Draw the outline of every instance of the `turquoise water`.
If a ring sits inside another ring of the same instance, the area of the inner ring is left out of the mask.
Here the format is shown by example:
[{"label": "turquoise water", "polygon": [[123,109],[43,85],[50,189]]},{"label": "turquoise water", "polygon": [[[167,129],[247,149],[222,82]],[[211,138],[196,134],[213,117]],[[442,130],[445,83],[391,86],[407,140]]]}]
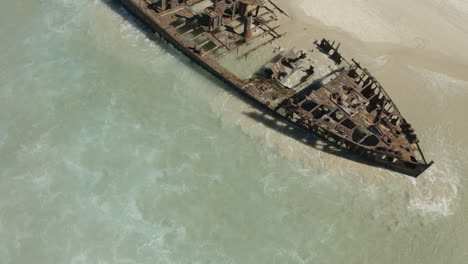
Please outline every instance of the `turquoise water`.
[{"label": "turquoise water", "polygon": [[[11,1],[4,3],[0,13],[1,52],[0,75],[0,263],[465,263],[468,258],[468,210],[466,192],[466,145],[457,146],[449,131],[459,128],[451,119],[443,129],[432,128],[429,121],[421,122],[423,141],[438,133],[439,140],[426,146],[430,156],[448,162],[433,168],[423,179],[418,181],[375,169],[360,177],[361,165],[329,156],[315,149],[308,150],[306,157],[314,161],[306,164],[285,154],[282,149],[295,140],[266,128],[251,129],[244,112],[254,110],[251,105],[157,37],[153,36],[112,1]],[[419,87],[434,86],[424,74],[430,74],[422,70]],[[457,89],[465,89],[465,83],[449,81]],[[466,107],[458,105],[456,109],[466,112]],[[450,107],[444,101],[436,107]],[[467,97],[463,90],[458,100]]]}]

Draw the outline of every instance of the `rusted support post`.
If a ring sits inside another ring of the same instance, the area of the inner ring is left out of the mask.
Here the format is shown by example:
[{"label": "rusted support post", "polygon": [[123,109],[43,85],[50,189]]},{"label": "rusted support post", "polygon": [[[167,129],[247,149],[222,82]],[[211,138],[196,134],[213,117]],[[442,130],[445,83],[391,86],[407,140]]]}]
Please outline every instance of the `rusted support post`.
[{"label": "rusted support post", "polygon": [[244,3],[240,3],[239,8],[240,15],[243,17],[246,17],[248,14],[248,5]]},{"label": "rusted support post", "polygon": [[245,42],[249,42],[253,36],[252,31],[253,15],[250,11],[244,18],[245,22],[244,23],[244,30],[243,37],[245,38]]},{"label": "rusted support post", "polygon": [[238,0],[234,1],[232,8],[231,20],[232,19],[234,19],[237,11],[237,7],[238,3],[237,1]]}]

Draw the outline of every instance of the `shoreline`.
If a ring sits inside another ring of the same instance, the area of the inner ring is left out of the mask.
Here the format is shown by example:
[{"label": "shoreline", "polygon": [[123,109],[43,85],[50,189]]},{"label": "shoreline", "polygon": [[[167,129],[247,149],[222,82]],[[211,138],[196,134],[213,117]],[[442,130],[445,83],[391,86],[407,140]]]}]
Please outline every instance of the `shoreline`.
[{"label": "shoreline", "polygon": [[[452,47],[444,50],[440,47],[441,43],[446,43],[442,36],[434,37],[433,40],[419,37],[415,37],[413,40],[389,42],[381,41],[370,41],[363,38],[354,32],[347,30],[345,23],[331,25],[327,25],[326,21],[319,20],[319,18],[310,15],[306,13],[306,9],[313,9],[312,4],[304,1],[293,1],[277,0],[278,4],[289,14],[293,24],[297,25],[304,24],[305,33],[302,35],[310,36],[311,31],[314,38],[319,39],[324,37],[343,43],[342,47],[345,56],[353,56],[362,62],[368,56],[376,57],[384,55],[406,60],[410,57],[413,65],[444,74],[460,80],[468,81],[468,77],[465,72],[468,72],[468,53],[462,53],[464,47],[468,46],[468,33],[465,40],[453,47],[448,45],[445,47]],[[305,41],[300,37],[294,37],[295,39]],[[436,42],[437,46],[430,42]]]}]

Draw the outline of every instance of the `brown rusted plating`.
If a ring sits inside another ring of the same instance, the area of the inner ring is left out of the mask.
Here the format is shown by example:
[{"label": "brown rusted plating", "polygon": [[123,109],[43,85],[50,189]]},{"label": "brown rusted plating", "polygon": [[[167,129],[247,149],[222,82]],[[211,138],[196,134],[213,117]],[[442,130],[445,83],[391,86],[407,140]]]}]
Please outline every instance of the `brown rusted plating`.
[{"label": "brown rusted plating", "polygon": [[[432,161],[428,163],[421,150],[418,139],[411,125],[405,120],[392,100],[377,80],[355,60],[349,62],[340,54],[338,45],[325,39],[315,43],[319,51],[327,55],[340,68],[332,72],[333,77],[327,83],[317,86],[316,82],[309,83],[315,71],[313,66],[303,67],[307,55],[305,51],[296,52],[292,50],[284,53],[266,74],[257,74],[245,81],[222,66],[217,61],[259,38],[269,38],[245,54],[246,56],[284,36],[277,32],[278,27],[270,26],[271,22],[277,20],[278,14],[288,15],[270,0],[214,0],[204,9],[202,14],[195,13],[191,7],[206,0],[119,0],[126,8],[186,55],[226,83],[240,90],[267,108],[295,124],[341,148],[358,153],[367,159],[382,167],[416,177],[432,165]],[[296,71],[303,71],[303,79],[294,87],[290,87],[283,82]],[[243,29],[241,33],[235,31],[239,28]]]}]

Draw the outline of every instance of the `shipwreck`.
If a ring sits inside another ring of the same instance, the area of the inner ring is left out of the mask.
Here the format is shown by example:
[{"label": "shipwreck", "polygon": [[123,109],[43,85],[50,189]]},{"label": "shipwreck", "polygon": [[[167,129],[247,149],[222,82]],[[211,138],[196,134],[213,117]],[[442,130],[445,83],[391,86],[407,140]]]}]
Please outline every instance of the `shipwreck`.
[{"label": "shipwreck", "polygon": [[[434,163],[426,161],[414,129],[404,118],[395,104],[379,82],[372,76],[370,72],[354,59],[348,60],[339,52],[340,44],[324,39],[309,44],[314,48],[310,50],[282,50],[272,43],[284,37],[285,33],[281,33],[281,18],[289,16],[271,0],[118,0],[126,9],[179,50],[221,80],[252,98],[263,107],[274,114],[344,150],[356,153],[366,160],[381,167],[416,177],[422,173]],[[239,62],[240,57],[248,58],[255,57],[249,61]]]}]

